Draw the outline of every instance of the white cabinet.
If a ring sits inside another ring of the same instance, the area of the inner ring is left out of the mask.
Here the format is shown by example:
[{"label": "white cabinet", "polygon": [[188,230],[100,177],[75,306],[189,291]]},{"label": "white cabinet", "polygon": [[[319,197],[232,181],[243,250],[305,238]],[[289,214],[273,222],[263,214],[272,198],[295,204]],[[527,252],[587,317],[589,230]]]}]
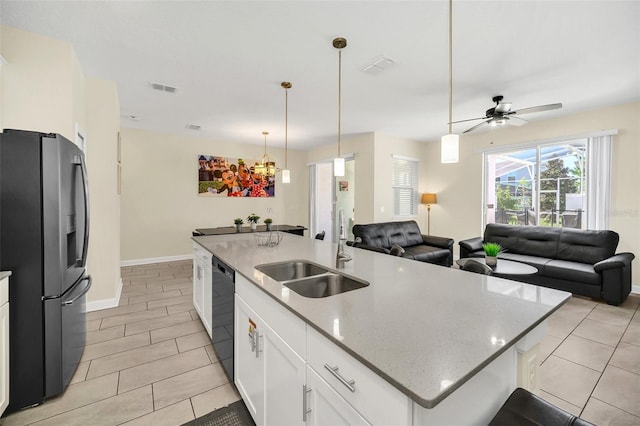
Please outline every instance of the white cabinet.
[{"label": "white cabinet", "polygon": [[4,277],[0,282],[0,416],[4,412],[9,403],[9,318],[8,283],[8,277]]},{"label": "white cabinet", "polygon": [[328,339],[312,328],[241,275],[236,274],[235,333],[235,383],[257,425],[293,425],[298,424],[331,425],[350,424],[355,425],[378,424],[411,425],[412,401],[407,397]]},{"label": "white cabinet", "polygon": [[349,425],[370,425],[356,410],[339,395],[337,391],[324,381],[311,367],[307,367],[306,378],[306,399],[303,405],[306,415],[306,426],[315,426],[332,425],[336,426]]},{"label": "white cabinet", "polygon": [[206,250],[198,244],[194,242],[193,247],[193,304],[210,338],[212,337],[212,279],[212,255]]},{"label": "white cabinet", "polygon": [[280,337],[240,296],[236,296],[236,322],[235,327],[236,345],[235,380],[237,387],[257,425],[303,425],[303,388],[305,381],[305,361],[291,349]]}]

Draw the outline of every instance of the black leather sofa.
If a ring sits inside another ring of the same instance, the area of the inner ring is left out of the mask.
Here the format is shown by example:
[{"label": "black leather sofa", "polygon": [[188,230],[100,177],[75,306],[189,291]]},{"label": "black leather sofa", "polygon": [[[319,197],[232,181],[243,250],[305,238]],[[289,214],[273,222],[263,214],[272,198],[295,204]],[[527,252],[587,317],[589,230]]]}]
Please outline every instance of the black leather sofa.
[{"label": "black leather sofa", "polygon": [[[451,266],[453,261],[453,239],[433,236],[422,235],[416,221],[404,221],[402,222],[388,222],[368,224],[357,224],[352,227],[355,241],[352,246],[382,253],[398,255],[402,257],[445,266]],[[402,250],[396,251],[398,245]]]},{"label": "black leather sofa", "polygon": [[619,240],[619,235],[612,231],[597,231],[566,228],[488,224],[485,229],[484,236],[460,241],[460,258],[485,256],[481,245],[485,242],[499,243],[505,251],[498,256],[499,259],[506,259],[526,263],[537,268],[539,273],[532,275],[514,276],[514,280],[562,290],[589,297],[601,299],[612,305],[618,305],[623,302],[631,291],[631,263],[635,256],[631,253],[615,253]]}]

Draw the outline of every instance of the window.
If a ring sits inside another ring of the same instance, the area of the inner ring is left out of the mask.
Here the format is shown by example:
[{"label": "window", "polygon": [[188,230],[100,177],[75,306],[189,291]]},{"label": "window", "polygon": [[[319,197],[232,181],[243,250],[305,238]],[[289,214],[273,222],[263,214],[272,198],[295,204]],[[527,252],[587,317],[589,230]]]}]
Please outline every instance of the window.
[{"label": "window", "polygon": [[408,217],[417,215],[418,199],[418,160],[411,158],[393,155],[392,160],[392,177],[393,199],[393,217]]},{"label": "window", "polygon": [[495,150],[485,153],[485,203],[484,222],[557,227],[568,227],[582,229],[606,229],[608,225],[607,215],[608,205],[610,154],[611,133],[603,136],[578,138],[570,140],[537,145],[514,149]]}]

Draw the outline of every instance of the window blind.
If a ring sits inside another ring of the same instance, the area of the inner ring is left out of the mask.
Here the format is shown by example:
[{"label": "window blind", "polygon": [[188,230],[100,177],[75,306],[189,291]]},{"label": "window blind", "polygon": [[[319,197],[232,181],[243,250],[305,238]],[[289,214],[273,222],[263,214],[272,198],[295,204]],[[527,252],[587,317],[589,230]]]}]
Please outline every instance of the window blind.
[{"label": "window blind", "polygon": [[392,166],[392,184],[394,200],[393,203],[393,216],[416,216],[418,203],[418,161],[404,158],[399,158],[394,156]]}]

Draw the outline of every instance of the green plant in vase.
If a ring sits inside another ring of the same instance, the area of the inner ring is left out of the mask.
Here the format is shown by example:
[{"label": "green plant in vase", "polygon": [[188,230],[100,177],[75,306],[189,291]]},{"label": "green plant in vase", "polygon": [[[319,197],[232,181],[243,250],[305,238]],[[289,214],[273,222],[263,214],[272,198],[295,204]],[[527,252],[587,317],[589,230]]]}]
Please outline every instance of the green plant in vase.
[{"label": "green plant in vase", "polygon": [[241,232],[242,226],[244,222],[242,218],[235,218],[234,221],[234,223],[236,227],[237,232]]},{"label": "green plant in vase", "polygon": [[256,230],[258,220],[260,219],[260,216],[256,215],[255,213],[251,213],[247,218],[247,220],[250,224],[252,230]]},{"label": "green plant in vase", "polygon": [[263,220],[266,226],[266,230],[269,231],[273,230],[272,229],[272,225],[273,221],[271,218],[267,218]]},{"label": "green plant in vase", "polygon": [[495,266],[497,263],[497,256],[503,249],[501,245],[497,243],[493,243],[489,242],[484,244],[482,246],[486,256],[486,264],[489,266]]}]

